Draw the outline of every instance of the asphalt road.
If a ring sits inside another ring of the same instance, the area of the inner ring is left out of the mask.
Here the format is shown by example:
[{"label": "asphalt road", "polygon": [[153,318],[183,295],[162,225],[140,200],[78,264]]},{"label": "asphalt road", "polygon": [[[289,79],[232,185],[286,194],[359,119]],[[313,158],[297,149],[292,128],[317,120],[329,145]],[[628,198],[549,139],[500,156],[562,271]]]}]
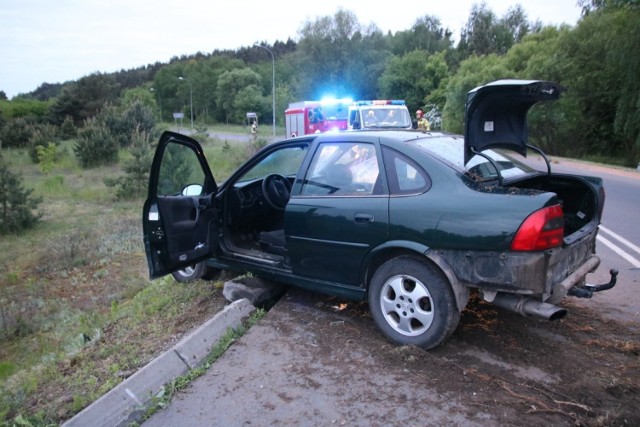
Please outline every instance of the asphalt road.
[{"label": "asphalt road", "polygon": [[617,269],[619,272],[617,284],[614,288],[594,295],[591,301],[582,301],[587,304],[601,304],[606,307],[601,311],[604,316],[619,320],[634,320],[640,323],[640,171],[626,168],[607,167],[591,163],[564,159],[555,159],[552,163],[552,172],[599,176],[604,180],[606,198],[602,222],[598,238],[596,250],[601,259],[601,264],[595,273],[590,274],[587,279],[590,283],[599,284],[609,282],[609,269]]}]

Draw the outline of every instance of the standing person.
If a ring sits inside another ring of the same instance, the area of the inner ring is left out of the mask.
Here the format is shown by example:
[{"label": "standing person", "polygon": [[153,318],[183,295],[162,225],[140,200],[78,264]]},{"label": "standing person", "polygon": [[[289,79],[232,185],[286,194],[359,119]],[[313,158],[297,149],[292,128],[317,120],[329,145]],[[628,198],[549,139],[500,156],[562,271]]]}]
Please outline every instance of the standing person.
[{"label": "standing person", "polygon": [[253,121],[251,128],[251,131],[252,139],[255,141],[257,137],[257,121]]},{"label": "standing person", "polygon": [[422,130],[430,130],[430,124],[428,120],[424,116],[424,114],[422,110],[417,110],[416,113],[417,129]]}]

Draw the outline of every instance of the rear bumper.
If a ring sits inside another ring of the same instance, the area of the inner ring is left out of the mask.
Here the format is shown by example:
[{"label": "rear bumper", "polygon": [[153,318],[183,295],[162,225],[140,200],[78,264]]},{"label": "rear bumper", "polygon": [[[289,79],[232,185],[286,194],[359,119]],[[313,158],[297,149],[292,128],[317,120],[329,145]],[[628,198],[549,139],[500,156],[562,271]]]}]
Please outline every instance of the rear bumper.
[{"label": "rear bumper", "polygon": [[506,252],[460,251],[449,250],[437,251],[454,273],[460,284],[487,292],[499,292],[534,296],[542,301],[556,303],[564,297],[573,286],[584,286],[587,273],[594,271],[601,261],[594,253],[597,230],[594,231],[569,245],[541,252]]},{"label": "rear bumper", "polygon": [[600,265],[600,258],[593,254],[589,259],[571,274],[561,281],[553,285],[551,294],[547,301],[552,304],[556,304],[565,297],[570,289],[575,286],[583,284],[584,281],[587,274],[594,271]]}]

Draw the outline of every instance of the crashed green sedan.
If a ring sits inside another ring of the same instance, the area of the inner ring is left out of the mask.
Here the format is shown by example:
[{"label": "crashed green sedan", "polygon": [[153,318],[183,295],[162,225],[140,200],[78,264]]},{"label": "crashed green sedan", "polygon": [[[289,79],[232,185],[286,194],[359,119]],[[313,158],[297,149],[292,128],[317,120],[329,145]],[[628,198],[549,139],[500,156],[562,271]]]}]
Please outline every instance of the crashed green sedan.
[{"label": "crashed green sedan", "polygon": [[464,136],[428,131],[359,131],[302,136],[267,145],[246,162],[223,183],[218,186],[197,140],[167,131],[161,137],[151,169],[148,195],[143,212],[144,243],[152,279],[171,273],[179,280],[194,280],[221,269],[251,272],[264,278],[318,292],[356,300],[368,300],[371,314],[380,331],[393,343],[415,345],[428,349],[440,345],[456,328],[472,289],[477,289],[484,300],[524,315],[553,320],[564,317],[566,310],[556,305],[564,296],[588,297],[615,284],[615,271],[607,285],[586,285],[585,276],[599,266],[594,245],[605,202],[601,178],[553,173],[547,160],[547,171],[535,171],[514,159],[513,152],[526,157],[528,146],[526,115],[535,103],[557,99],[564,88],[546,81],[500,80],[472,90],[467,96]]}]

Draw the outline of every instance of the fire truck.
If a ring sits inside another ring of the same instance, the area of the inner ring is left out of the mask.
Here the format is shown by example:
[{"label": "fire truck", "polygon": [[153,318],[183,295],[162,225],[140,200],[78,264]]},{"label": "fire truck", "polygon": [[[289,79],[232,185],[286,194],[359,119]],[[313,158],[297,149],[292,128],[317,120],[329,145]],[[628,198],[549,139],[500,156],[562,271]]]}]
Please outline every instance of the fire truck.
[{"label": "fire truck", "polygon": [[351,130],[362,129],[377,129],[412,128],[412,119],[404,100],[364,100],[354,102],[349,108],[348,122],[347,129]]},{"label": "fire truck", "polygon": [[289,104],[288,108],[285,112],[285,127],[287,138],[302,135],[343,130],[347,130],[347,118],[349,107],[353,101],[349,99],[330,99],[332,100],[312,101],[302,101]]}]

